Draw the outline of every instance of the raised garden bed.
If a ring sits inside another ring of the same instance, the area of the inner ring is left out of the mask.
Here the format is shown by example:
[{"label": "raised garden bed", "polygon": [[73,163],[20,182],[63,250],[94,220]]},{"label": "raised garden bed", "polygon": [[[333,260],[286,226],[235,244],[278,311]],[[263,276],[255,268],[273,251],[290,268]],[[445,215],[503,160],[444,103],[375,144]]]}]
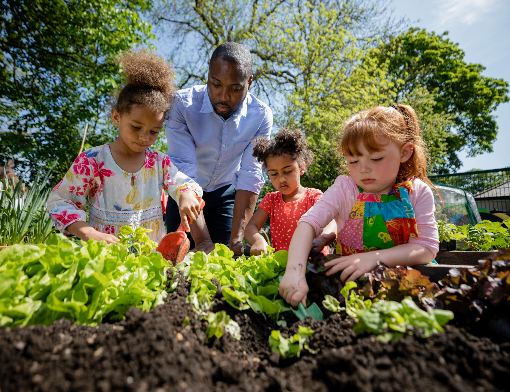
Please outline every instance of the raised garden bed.
[{"label": "raised garden bed", "polygon": [[[186,302],[190,284],[181,277],[177,289],[165,299],[165,303],[146,313],[133,307],[129,310],[124,321],[112,324],[104,323],[94,327],[76,325],[66,320],[55,322],[50,327],[38,326],[0,330],[0,391],[198,391],[321,391],[336,390],[363,391],[406,391],[421,388],[437,391],[502,391],[507,389],[510,369],[510,343],[499,343],[492,340],[484,330],[462,328],[456,320],[445,328],[445,332],[426,339],[408,336],[393,344],[380,343],[373,335],[357,335],[352,331],[353,321],[324,310],[325,322],[308,319],[300,321],[291,313],[284,314],[289,326],[283,329],[251,311],[237,312],[223,300],[216,298],[213,311],[225,310],[241,327],[241,341],[235,340],[228,334],[206,346],[205,325]],[[281,361],[278,355],[270,352],[268,341],[271,330],[279,328],[286,337],[297,332],[297,324],[311,327],[315,332],[308,341],[311,348],[320,350],[317,355],[305,354],[299,359]],[[182,326],[187,316],[190,322]]]},{"label": "raised garden bed", "polygon": [[478,265],[478,261],[486,258],[494,252],[461,251],[439,251],[436,257],[436,262],[439,264],[432,264],[415,266],[414,268],[418,270],[423,274],[429,277],[433,282],[437,282],[447,276],[448,273],[451,268],[467,268]]}]

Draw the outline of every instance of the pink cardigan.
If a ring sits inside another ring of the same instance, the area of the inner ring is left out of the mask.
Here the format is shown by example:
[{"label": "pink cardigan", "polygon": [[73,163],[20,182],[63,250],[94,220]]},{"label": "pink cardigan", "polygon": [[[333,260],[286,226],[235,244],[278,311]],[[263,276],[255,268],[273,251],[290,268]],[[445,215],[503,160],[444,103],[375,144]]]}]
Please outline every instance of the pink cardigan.
[{"label": "pink cardigan", "polygon": [[[299,223],[305,222],[311,225],[314,229],[317,236],[321,234],[323,228],[333,219],[335,219],[339,233],[342,229],[355,202],[359,194],[359,190],[353,179],[349,177],[340,175],[336,180],[334,184],[327,190],[319,201],[306,213],[300,218]],[[415,179],[413,183],[413,190],[410,192],[409,197],[414,210],[418,229],[418,237],[410,237],[409,243],[417,244],[431,251],[435,256],[439,249],[439,236],[434,213],[435,209],[433,194],[429,186],[419,179]]]}]

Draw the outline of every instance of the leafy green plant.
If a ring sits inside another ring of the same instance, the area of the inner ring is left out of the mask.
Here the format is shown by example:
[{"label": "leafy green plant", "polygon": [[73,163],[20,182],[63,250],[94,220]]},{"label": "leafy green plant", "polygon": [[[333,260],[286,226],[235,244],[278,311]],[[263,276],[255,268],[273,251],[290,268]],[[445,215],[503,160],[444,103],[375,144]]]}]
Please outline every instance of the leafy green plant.
[{"label": "leafy green plant", "polygon": [[315,332],[310,328],[299,325],[298,328],[298,333],[293,335],[291,338],[284,338],[279,330],[273,330],[270,335],[269,342],[272,352],[279,352],[282,359],[294,357],[300,357],[300,354],[303,348],[315,355],[319,350],[312,350],[306,343],[307,338]]},{"label": "leafy green plant", "polygon": [[340,303],[337,299],[330,295],[326,295],[322,303],[325,308],[333,312],[345,311],[348,316],[352,318],[357,318],[357,313],[361,310],[369,309],[372,305],[372,301],[370,299],[366,299],[361,295],[357,294],[353,289],[357,287],[357,284],[354,282],[347,282],[341,291],[341,295],[345,298],[345,307],[341,307]]},{"label": "leafy green plant", "polygon": [[17,184],[7,178],[0,182],[0,245],[5,246],[21,243],[30,243],[34,244],[43,243],[54,229],[52,220],[45,210],[48,197],[51,190],[46,188],[51,169],[42,175],[38,175],[32,185],[28,189],[21,179]]},{"label": "leafy green plant", "polygon": [[0,325],[16,327],[37,324],[48,325],[61,318],[66,318],[81,324],[98,325],[106,316],[111,320],[122,320],[126,312],[132,305],[147,311],[162,303],[168,292],[164,290],[167,280],[166,271],[169,267],[168,262],[157,252],[144,255],[129,253],[121,243],[106,245],[104,241],[99,242],[90,240],[81,247],[60,234],[52,234],[43,245],[15,245],[0,251]]},{"label": "leafy green plant", "polygon": [[158,244],[157,242],[151,240],[149,236],[145,233],[151,232],[152,230],[141,227],[134,229],[129,226],[123,226],[120,230],[118,237],[120,239],[119,243],[127,249],[128,253],[135,251],[140,255],[146,255],[150,254],[153,250],[157,248]]},{"label": "leafy green plant", "polygon": [[414,302],[411,298],[405,298],[401,303],[393,301],[382,301],[376,302],[368,309],[362,309],[357,311],[358,323],[354,326],[353,331],[360,334],[366,332],[378,335],[378,340],[385,342],[393,342],[407,334],[413,334],[425,338],[430,337],[432,334],[442,332],[443,330],[442,326],[446,324],[449,320],[453,319],[453,312],[439,309],[428,311],[421,310]]},{"label": "leafy green plant", "polygon": [[209,343],[215,336],[218,340],[223,336],[224,332],[228,332],[235,339],[240,340],[241,336],[240,333],[240,329],[239,325],[235,321],[230,318],[225,311],[221,311],[216,313],[210,311],[207,316],[201,319],[208,322],[208,326],[206,330],[206,343]]},{"label": "leafy green plant", "polygon": [[469,225],[459,226],[458,229],[462,237],[460,238],[455,238],[463,241],[462,250],[487,251],[491,251],[510,246],[510,220],[502,222],[492,222],[485,220],[473,226]]},{"label": "leafy green plant", "polygon": [[191,303],[195,312],[205,316],[213,304],[212,298],[218,294],[222,295],[231,306],[239,310],[251,309],[275,321],[279,318],[280,313],[291,309],[278,295],[278,277],[284,273],[287,261],[287,252],[283,251],[257,256],[233,258],[233,252],[222,244],[216,244],[215,249],[208,255],[202,252],[195,253],[191,259],[186,259],[174,268],[185,276],[191,279],[190,294],[186,301]]},{"label": "leafy green plant", "polygon": [[459,230],[457,226],[451,223],[447,223],[438,219],[437,223],[439,235],[439,242],[448,242],[452,240],[460,240],[464,238],[464,236]]}]

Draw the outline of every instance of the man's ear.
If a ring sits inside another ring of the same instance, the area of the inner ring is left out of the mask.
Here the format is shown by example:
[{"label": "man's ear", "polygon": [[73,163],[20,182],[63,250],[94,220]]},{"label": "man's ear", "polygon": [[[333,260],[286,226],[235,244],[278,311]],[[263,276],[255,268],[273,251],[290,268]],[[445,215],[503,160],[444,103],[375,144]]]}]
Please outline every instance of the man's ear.
[{"label": "man's ear", "polygon": [[248,81],[248,90],[249,90],[253,81],[253,75],[251,75]]},{"label": "man's ear", "polygon": [[118,127],[120,124],[120,113],[114,108],[112,108],[111,111],[111,117],[114,124],[114,125]]},{"label": "man's ear", "polygon": [[414,145],[410,142],[406,143],[401,147],[401,157],[400,162],[402,163],[407,161],[412,157],[414,150]]}]

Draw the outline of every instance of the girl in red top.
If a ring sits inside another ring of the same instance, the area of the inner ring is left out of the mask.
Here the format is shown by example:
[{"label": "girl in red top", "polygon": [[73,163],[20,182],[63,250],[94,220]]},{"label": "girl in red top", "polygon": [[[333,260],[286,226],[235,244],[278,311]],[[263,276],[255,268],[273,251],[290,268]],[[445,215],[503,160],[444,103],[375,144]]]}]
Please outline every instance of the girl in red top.
[{"label": "girl in red top", "polygon": [[[245,239],[251,246],[250,255],[256,255],[267,252],[267,243],[259,232],[269,216],[272,244],[276,251],[281,250],[288,250],[292,236],[299,220],[321,197],[323,193],[317,189],[303,187],[300,183],[300,178],[313,160],[312,152],[308,149],[306,140],[300,130],[291,131],[283,127],[272,142],[262,137],[257,139],[253,154],[263,164],[276,191],[268,194],[264,197],[245,229]],[[334,219],[314,241],[312,251],[328,254],[328,245],[336,239],[336,224]]]}]

